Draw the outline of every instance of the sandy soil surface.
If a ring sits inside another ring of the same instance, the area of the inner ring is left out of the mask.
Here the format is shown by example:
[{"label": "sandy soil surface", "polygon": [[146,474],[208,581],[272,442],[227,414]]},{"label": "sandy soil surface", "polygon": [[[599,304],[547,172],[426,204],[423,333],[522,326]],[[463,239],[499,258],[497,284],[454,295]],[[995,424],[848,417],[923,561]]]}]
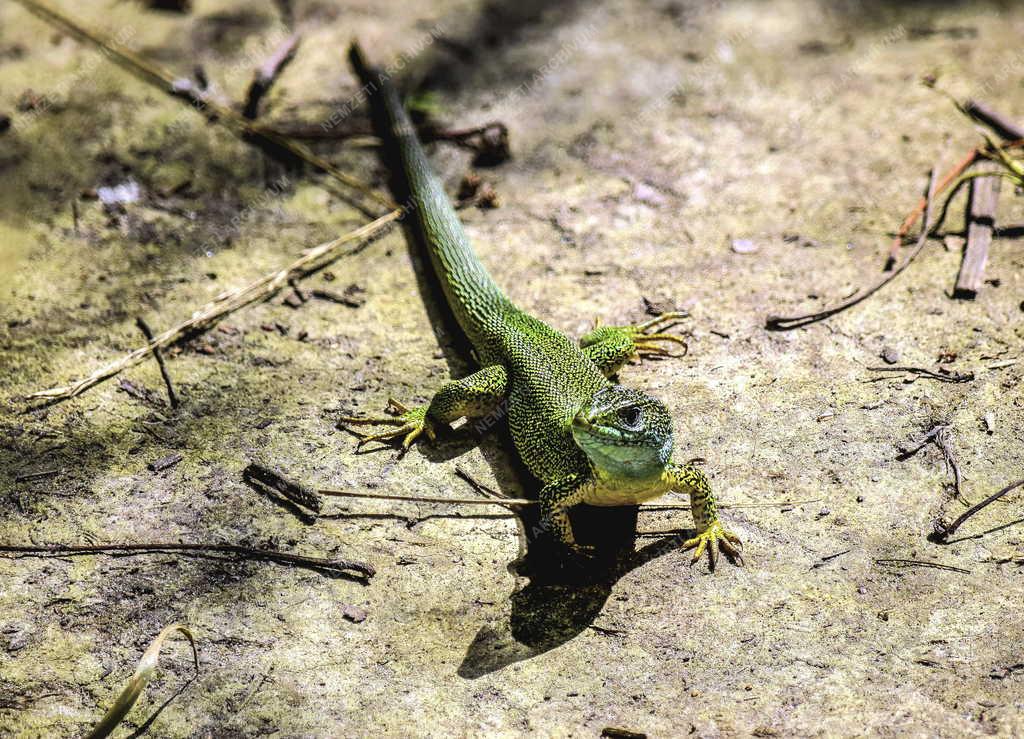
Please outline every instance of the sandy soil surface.
[{"label": "sandy soil surface", "polygon": [[[963,496],[974,502],[1022,476],[1024,250],[1016,237],[1024,210],[1006,185],[984,287],[975,302],[952,300],[964,206],[955,200],[947,229],[895,283],[856,309],[794,332],[765,331],[765,315],[824,308],[878,275],[892,232],[923,191],[930,166],[949,167],[980,138],[945,98],[919,84],[929,74],[957,96],[973,95],[1024,121],[1024,9],[1010,4],[827,2],[325,2],[296,0],[290,21],[304,36],[298,54],[266,101],[261,121],[318,123],[346,113],[357,88],[343,54],[355,34],[378,60],[400,59],[399,80],[453,128],[501,120],[511,129],[512,160],[477,172],[500,194],[501,208],[461,213],[483,261],[518,303],[569,334],[643,318],[647,303],[690,310],[687,357],[625,368],[621,378],[664,399],[675,416],[682,455],[700,458],[724,504],[814,500],[791,506],[726,508],[724,515],[746,542],[747,568],[695,566],[672,544],[691,524],[686,510],[580,514],[579,529],[619,548],[616,566],[570,582],[527,550],[523,521],[498,509],[331,499],[318,517],[304,516],[245,485],[240,472],[258,457],[309,485],[405,494],[474,495],[455,468],[512,496],[534,493],[502,434],[460,429],[399,459],[393,450],[356,455],[353,436],[334,427],[341,412],[378,413],[391,395],[415,403],[472,365],[401,230],[303,281],[303,290],[355,291],[359,308],[313,299],[293,309],[282,292],[167,353],[183,406],[169,409],[155,363],[147,362],[104,384],[68,403],[23,413],[27,393],[77,378],[140,344],[136,315],[162,331],[217,295],[281,266],[312,246],[367,221],[322,175],[284,170],[261,153],[8,2],[0,6],[0,110],[13,124],[0,135],[0,543],[19,544],[173,541],[237,543],[370,561],[378,570],[370,585],[281,564],[172,554],[0,559],[0,735],[79,736],[104,712],[161,626],[186,622],[197,636],[202,670],[148,725],[149,736],[597,736],[610,725],[659,736],[1007,736],[1024,734],[1024,559],[1019,492],[982,511],[949,546],[928,541],[934,519],[963,512],[935,444],[904,460],[898,454],[941,423],[963,472]],[[224,99],[241,100],[253,69],[288,32],[278,3],[198,0],[190,15],[144,12],[138,3],[62,3],[84,19],[186,77],[199,63]],[[193,675],[184,644],[174,644],[128,724],[139,728]],[[315,148],[344,170],[383,186],[387,176],[372,147],[328,141]],[[901,364],[975,374],[964,384],[878,375],[883,351]],[[473,166],[471,152],[438,143],[430,152],[452,190]],[[96,188],[128,184],[139,199],[111,210],[94,197]],[[178,452],[181,462],[157,473],[146,465]]]}]

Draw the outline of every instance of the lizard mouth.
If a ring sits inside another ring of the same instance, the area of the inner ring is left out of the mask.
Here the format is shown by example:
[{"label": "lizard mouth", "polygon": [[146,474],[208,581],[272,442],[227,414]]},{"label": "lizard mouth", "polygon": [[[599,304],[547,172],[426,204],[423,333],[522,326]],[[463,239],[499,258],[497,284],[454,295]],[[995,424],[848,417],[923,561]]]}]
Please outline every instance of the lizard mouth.
[{"label": "lizard mouth", "polygon": [[594,422],[588,416],[586,410],[580,410],[573,418],[571,424],[573,431],[598,441],[602,443],[621,444],[623,440],[621,433],[615,430]]},{"label": "lizard mouth", "polygon": [[584,430],[594,430],[595,427],[587,417],[585,409],[580,409],[573,418],[571,424],[573,427]]}]

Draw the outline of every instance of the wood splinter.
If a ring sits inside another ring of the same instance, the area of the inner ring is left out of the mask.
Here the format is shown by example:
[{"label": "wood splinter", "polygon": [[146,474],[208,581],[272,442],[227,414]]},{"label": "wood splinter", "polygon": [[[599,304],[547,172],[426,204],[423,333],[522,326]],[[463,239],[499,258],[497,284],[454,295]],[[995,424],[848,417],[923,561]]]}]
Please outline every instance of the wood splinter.
[{"label": "wood splinter", "polygon": [[248,91],[245,105],[242,114],[246,119],[255,120],[258,115],[260,102],[274,85],[284,70],[294,57],[301,39],[300,34],[294,34],[281,43],[271,56],[261,65],[256,70]]},{"label": "wood splinter", "polygon": [[[979,177],[972,180],[968,210],[967,240],[960,269],[953,294],[954,298],[974,300],[981,286],[994,228],[994,222],[1000,190],[1000,178],[996,176],[990,177]],[[978,166],[978,170],[996,173],[999,169],[998,165],[993,163],[983,163]]]},{"label": "wood splinter", "polygon": [[166,388],[171,409],[177,409],[181,403],[176,393],[169,373],[159,346],[154,341],[154,335],[151,329],[145,320],[141,317],[136,317],[136,323],[151,347],[151,351],[157,363]]}]

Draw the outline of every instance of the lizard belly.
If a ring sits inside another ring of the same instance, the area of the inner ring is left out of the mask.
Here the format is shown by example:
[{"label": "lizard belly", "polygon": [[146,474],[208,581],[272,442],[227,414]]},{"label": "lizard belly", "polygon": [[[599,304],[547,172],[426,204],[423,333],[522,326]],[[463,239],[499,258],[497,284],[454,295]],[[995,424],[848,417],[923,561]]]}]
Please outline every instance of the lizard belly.
[{"label": "lizard belly", "polygon": [[658,477],[651,480],[620,480],[613,482],[601,479],[594,480],[590,485],[584,498],[584,502],[590,505],[606,507],[634,505],[660,496],[668,490]]}]

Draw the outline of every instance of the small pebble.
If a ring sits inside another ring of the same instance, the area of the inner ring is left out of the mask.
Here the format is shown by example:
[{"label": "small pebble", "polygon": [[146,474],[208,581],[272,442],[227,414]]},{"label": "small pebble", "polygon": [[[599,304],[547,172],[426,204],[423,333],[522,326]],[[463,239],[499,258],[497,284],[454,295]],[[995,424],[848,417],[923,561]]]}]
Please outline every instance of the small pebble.
[{"label": "small pebble", "polygon": [[732,251],[739,254],[745,254],[756,253],[759,249],[758,245],[751,240],[747,239],[734,239],[731,243]]},{"label": "small pebble", "polygon": [[653,206],[660,206],[666,204],[666,198],[660,193],[652,187],[643,183],[637,183],[634,188],[633,197],[640,202]]},{"label": "small pebble", "polygon": [[361,623],[367,618],[367,612],[363,609],[353,605],[343,604],[342,607],[342,617],[354,623]]},{"label": "small pebble", "polygon": [[170,455],[160,458],[151,462],[147,465],[150,471],[155,472],[160,472],[175,466],[183,460],[183,455],[179,453],[175,453]]},{"label": "small pebble", "polygon": [[891,347],[885,347],[880,355],[884,362],[891,365],[898,363],[900,360],[900,353]]}]

